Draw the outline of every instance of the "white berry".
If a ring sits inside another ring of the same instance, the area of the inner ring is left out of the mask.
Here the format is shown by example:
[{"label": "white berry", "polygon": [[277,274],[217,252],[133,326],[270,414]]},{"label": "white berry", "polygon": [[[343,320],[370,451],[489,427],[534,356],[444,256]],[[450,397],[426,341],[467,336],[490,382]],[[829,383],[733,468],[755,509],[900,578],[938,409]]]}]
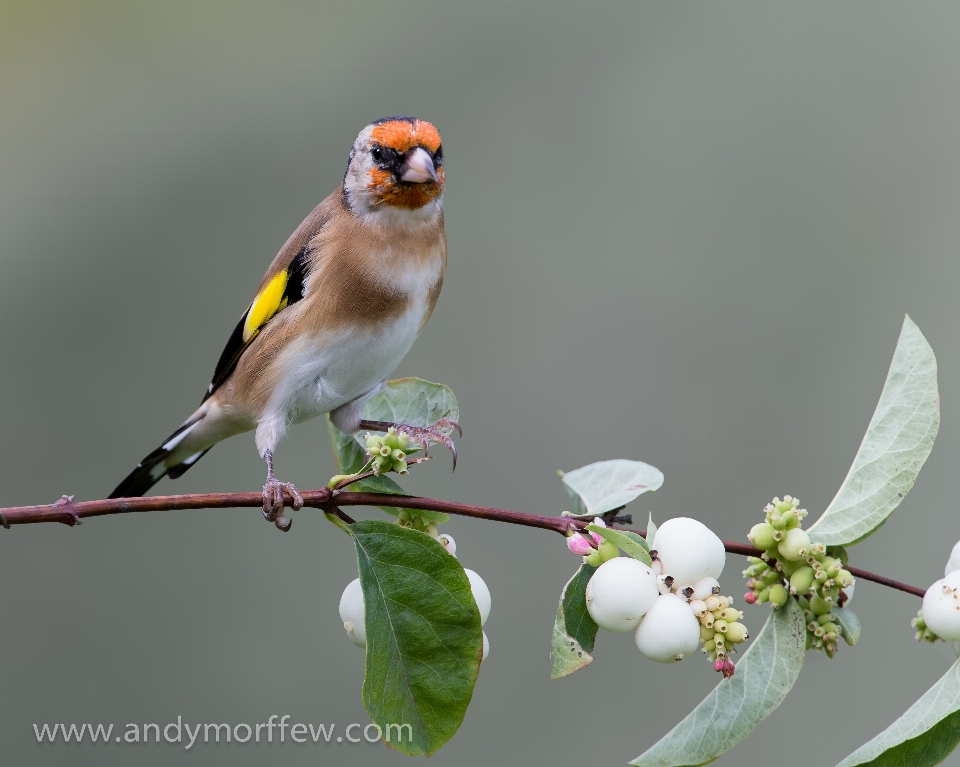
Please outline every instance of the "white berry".
[{"label": "white berry", "polygon": [[945,568],[945,576],[960,569],[960,540],[954,546],[951,553]]},{"label": "white berry", "polygon": [[487,659],[489,652],[489,640],[485,632],[482,632],[482,653],[481,662]]},{"label": "white berry", "polygon": [[854,594],[855,586],[856,580],[849,586],[841,588],[841,593],[845,595],[844,606],[848,606]]},{"label": "white berry", "polygon": [[923,619],[930,630],[940,637],[947,640],[960,640],[960,571],[954,571],[931,585],[924,597],[922,608]]},{"label": "white berry", "polygon": [[725,551],[722,541],[708,528],[697,520],[681,517],[666,521],[658,528],[650,549],[657,551],[658,558],[662,563],[663,573],[674,576],[674,586],[678,591],[695,583],[705,577],[719,578],[725,563]]},{"label": "white berry", "polygon": [[359,577],[349,583],[342,594],[339,606],[339,613],[345,629],[350,641],[359,647],[365,648],[366,642],[363,593]]},{"label": "white berry", "polygon": [[634,629],[658,597],[657,578],[649,567],[637,560],[629,557],[617,557],[602,564],[592,576],[586,587],[586,603],[588,611],[593,619],[600,627],[613,632],[626,632]]},{"label": "white berry", "polygon": [[700,625],[686,602],[676,595],[669,594],[658,597],[638,627],[635,638],[637,646],[645,656],[654,661],[662,663],[675,663],[697,650],[700,638]]},{"label": "white berry", "polygon": [[456,557],[456,544],[452,536],[446,533],[439,536],[438,540],[447,552]]},{"label": "white berry", "polygon": [[479,610],[481,619],[481,625],[484,625],[490,613],[491,607],[491,597],[489,589],[483,580],[475,571],[465,568],[464,571],[469,579],[474,598]]},{"label": "white berry", "polygon": [[693,592],[689,599],[694,600],[704,600],[713,595],[719,593],[719,584],[715,577],[707,576],[692,584]]}]

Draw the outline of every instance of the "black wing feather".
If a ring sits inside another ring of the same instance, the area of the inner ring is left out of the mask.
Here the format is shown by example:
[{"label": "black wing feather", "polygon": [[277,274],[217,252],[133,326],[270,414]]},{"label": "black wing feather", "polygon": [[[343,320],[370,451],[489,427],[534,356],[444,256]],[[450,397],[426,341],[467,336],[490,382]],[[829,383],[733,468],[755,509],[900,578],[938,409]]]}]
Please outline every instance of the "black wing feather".
[{"label": "black wing feather", "polygon": [[[237,324],[220,356],[211,382],[204,396],[204,401],[218,389],[234,371],[242,356],[266,323],[257,328],[248,340],[244,341],[243,332],[250,309],[249,305]],[[281,302],[281,308],[266,321],[278,315],[285,308],[301,300],[304,296],[304,287],[309,265],[309,252],[305,245],[291,262],[287,269],[287,282]]]}]

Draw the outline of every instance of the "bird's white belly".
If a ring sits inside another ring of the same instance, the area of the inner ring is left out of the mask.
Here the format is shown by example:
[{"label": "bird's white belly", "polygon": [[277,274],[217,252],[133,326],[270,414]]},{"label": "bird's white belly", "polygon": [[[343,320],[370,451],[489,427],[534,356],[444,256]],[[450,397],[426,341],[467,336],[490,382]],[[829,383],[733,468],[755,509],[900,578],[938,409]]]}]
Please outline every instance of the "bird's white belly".
[{"label": "bird's white belly", "polygon": [[278,355],[274,363],[279,382],[258,422],[256,440],[259,452],[273,451],[290,423],[298,423],[331,411],[368,393],[386,379],[410,349],[417,336],[426,308],[425,304],[416,302],[407,312],[387,327],[369,329],[360,327],[324,332],[312,337],[294,341]]}]

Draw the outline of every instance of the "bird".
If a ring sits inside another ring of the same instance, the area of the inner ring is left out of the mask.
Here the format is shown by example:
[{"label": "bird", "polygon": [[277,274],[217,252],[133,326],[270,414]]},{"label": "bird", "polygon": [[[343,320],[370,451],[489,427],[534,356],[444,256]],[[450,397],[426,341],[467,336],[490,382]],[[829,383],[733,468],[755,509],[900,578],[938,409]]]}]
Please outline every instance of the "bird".
[{"label": "bird", "polygon": [[267,468],[262,507],[264,517],[284,531],[291,523],[282,512],[287,494],[294,509],[302,508],[303,497],[292,483],[279,481],[274,473],[273,454],[290,425],[324,414],[344,433],[394,428],[425,450],[430,442],[441,443],[451,450],[456,468],[456,448],[448,433],[460,425],[447,417],[428,427],[362,419],[363,405],[374,396],[411,347],[433,311],[443,284],[447,255],[442,202],[445,182],[441,136],[433,124],[409,116],[379,118],[362,129],[353,144],[342,183],[306,217],[277,253],[225,345],[199,407],[113,490],[109,498],[141,497],[163,477],[179,478],[217,443],[229,437],[255,430],[255,444]]}]

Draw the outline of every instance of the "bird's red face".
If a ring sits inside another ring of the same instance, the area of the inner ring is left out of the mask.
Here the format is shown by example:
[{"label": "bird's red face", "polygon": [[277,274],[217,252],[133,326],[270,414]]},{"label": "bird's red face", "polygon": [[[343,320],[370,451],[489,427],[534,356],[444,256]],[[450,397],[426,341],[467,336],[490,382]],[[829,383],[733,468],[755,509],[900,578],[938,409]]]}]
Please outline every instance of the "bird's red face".
[{"label": "bird's red face", "polygon": [[432,124],[411,118],[412,122],[405,119],[392,119],[375,125],[370,135],[371,145],[370,150],[374,165],[368,172],[369,181],[366,187],[387,205],[415,210],[436,198],[442,190],[444,181],[441,140],[439,133]]},{"label": "bird's red face", "polygon": [[368,126],[357,139],[347,172],[345,183],[354,198],[362,196],[371,210],[384,206],[394,209],[419,210],[440,198],[444,184],[443,156],[440,134],[431,123],[408,117],[384,118]]}]

